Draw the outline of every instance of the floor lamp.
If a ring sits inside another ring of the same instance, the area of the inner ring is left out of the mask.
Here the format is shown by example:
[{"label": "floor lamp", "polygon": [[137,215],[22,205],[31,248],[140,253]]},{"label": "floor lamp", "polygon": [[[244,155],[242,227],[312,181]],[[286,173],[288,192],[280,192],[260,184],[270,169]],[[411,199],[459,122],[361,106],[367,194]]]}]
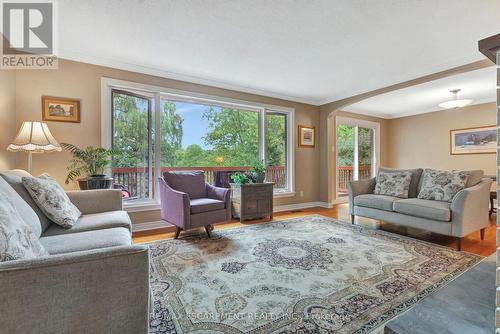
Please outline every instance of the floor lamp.
[{"label": "floor lamp", "polygon": [[51,134],[46,123],[39,122],[25,121],[11,144],[7,148],[8,150],[14,152],[28,152],[28,172],[32,174],[32,153],[41,153],[58,151],[62,150],[59,144]]}]

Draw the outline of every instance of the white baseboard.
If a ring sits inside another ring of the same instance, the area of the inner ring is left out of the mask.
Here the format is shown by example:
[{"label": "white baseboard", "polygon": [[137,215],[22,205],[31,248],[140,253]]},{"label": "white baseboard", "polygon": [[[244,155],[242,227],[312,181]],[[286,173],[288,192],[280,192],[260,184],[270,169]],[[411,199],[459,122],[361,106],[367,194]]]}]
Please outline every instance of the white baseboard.
[{"label": "white baseboard", "polygon": [[[315,207],[331,208],[333,206],[325,202],[318,201],[314,202],[309,202],[293,204],[285,205],[275,206],[273,211],[278,212],[298,210]],[[153,222],[140,223],[136,224],[132,224],[132,232],[139,232],[153,230],[168,227],[172,227],[173,225],[168,223],[164,221],[151,221]]]},{"label": "white baseboard", "polygon": [[328,202],[315,201],[317,202],[309,202],[293,204],[285,205],[275,206],[273,211],[275,212],[290,211],[304,209],[314,207],[332,208],[332,205],[327,203]]}]

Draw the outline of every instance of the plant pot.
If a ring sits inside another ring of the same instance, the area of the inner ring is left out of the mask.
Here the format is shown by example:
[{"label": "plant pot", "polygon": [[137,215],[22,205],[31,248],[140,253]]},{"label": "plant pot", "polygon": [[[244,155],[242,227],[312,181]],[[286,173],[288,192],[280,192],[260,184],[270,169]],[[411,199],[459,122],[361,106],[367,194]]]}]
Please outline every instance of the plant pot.
[{"label": "plant pot", "polygon": [[105,189],[109,189],[113,187],[113,178],[109,177],[105,175],[93,175],[86,178],[84,178],[78,179],[79,188],[82,190]]},{"label": "plant pot", "polygon": [[257,175],[257,183],[264,183],[266,176],[266,174],[264,173],[256,173]]},{"label": "plant pot", "polygon": [[251,172],[249,176],[251,180],[255,183],[263,183],[265,179],[266,176],[265,173],[261,173]]}]

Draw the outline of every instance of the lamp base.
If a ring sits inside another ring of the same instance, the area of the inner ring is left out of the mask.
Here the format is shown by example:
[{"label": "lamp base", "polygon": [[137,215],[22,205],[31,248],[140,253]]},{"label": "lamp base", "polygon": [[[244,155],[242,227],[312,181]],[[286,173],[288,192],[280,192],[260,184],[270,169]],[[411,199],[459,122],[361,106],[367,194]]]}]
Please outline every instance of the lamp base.
[{"label": "lamp base", "polygon": [[28,173],[31,174],[32,174],[32,153],[30,150],[28,153]]}]

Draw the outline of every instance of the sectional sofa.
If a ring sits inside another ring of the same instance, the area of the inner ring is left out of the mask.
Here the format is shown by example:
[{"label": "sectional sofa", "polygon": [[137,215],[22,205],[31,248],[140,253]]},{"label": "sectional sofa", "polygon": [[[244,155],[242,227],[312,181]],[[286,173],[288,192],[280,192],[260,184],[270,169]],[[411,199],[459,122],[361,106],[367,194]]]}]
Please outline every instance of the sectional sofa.
[{"label": "sectional sofa", "polygon": [[143,245],[132,245],[131,223],[127,213],[122,210],[121,190],[68,191],[68,196],[83,214],[72,228],[66,229],[54,224],[41,212],[24,187],[21,180],[22,176],[30,176],[27,172],[20,170],[0,172],[0,190],[11,198],[23,219],[31,222],[31,226],[50,255],[35,259],[0,262],[0,333],[148,333],[149,281],[149,260],[148,247]]},{"label": "sectional sofa", "polygon": [[485,173],[481,170],[468,171],[469,175],[465,188],[459,191],[453,198],[451,202],[421,199],[417,198],[422,184],[422,169],[395,169],[381,168],[381,170],[399,172],[410,171],[412,175],[409,190],[409,198],[405,199],[390,196],[373,194],[376,184],[376,178],[351,182],[348,184],[349,208],[353,224],[355,216],[366,217],[386,222],[417,228],[441,234],[455,237],[457,242],[457,250],[461,249],[461,238],[473,232],[481,231],[481,239],[484,239],[484,230],[489,224],[489,197],[492,179],[483,177]]}]

